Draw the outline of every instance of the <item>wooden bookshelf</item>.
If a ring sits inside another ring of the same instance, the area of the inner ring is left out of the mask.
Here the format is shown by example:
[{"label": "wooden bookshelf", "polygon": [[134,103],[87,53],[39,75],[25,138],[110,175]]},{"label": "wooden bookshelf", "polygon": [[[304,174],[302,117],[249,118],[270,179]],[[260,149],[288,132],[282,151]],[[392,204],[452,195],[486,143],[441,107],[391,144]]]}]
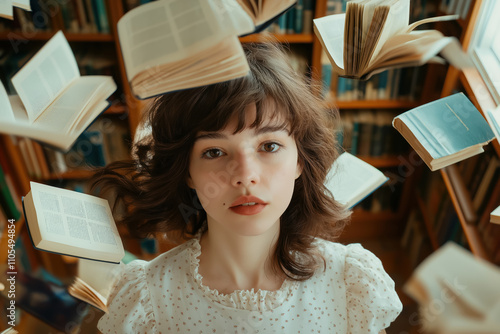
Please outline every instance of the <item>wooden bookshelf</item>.
[{"label": "wooden bookshelf", "polygon": [[257,43],[274,42],[292,44],[313,43],[313,34],[277,34],[261,33],[259,34],[254,34],[242,37],[239,38],[240,42],[245,43]]},{"label": "wooden bookshelf", "polygon": [[[0,40],[13,40],[22,39],[28,41],[46,41],[53,37],[57,31],[45,32],[37,31],[39,32],[31,32],[15,31],[7,32],[3,31],[5,32],[0,32]],[[111,42],[114,40],[112,34],[92,33],[70,33],[64,32],[66,39],[70,42]]]},{"label": "wooden bookshelf", "polygon": [[355,100],[351,101],[343,101],[331,102],[330,106],[337,106],[341,111],[344,110],[373,109],[401,109],[408,110],[416,107],[421,104],[417,101],[397,100]]}]

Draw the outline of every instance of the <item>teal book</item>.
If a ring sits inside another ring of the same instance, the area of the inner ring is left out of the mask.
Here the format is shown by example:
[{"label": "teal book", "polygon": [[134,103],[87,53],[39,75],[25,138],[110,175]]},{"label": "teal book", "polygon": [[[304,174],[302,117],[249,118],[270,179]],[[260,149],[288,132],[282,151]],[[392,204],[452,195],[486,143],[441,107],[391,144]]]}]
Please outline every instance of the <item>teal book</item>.
[{"label": "teal book", "polygon": [[494,134],[485,119],[468,98],[462,92],[428,103],[406,112],[393,119],[393,125],[413,148],[432,171],[437,170],[483,152],[483,146],[489,143],[494,138]]}]

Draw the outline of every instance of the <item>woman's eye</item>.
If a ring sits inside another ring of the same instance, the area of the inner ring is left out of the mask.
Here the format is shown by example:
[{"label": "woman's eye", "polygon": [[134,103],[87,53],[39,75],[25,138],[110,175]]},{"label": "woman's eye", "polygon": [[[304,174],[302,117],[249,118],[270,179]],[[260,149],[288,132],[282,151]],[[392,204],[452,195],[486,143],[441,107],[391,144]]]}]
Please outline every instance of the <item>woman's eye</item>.
[{"label": "woman's eye", "polygon": [[210,149],[203,152],[202,157],[209,159],[213,159],[219,157],[223,155],[223,152],[219,149]]},{"label": "woman's eye", "polygon": [[262,145],[262,150],[266,152],[270,152],[271,153],[276,152],[280,149],[281,145],[277,143],[271,142],[270,143],[266,143]]}]

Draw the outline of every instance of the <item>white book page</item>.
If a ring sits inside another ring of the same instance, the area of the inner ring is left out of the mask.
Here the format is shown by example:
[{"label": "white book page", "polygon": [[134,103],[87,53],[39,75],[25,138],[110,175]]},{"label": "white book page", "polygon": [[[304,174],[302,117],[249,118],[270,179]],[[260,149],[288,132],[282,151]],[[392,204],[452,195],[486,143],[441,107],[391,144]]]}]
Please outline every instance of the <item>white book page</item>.
[{"label": "white book page", "polygon": [[384,26],[378,42],[375,48],[369,63],[371,63],[377,56],[385,42],[391,37],[399,32],[404,30],[408,26],[409,22],[410,4],[409,0],[398,0],[394,4],[390,5],[390,9]]},{"label": "white book page", "polygon": [[93,104],[96,99],[96,95],[100,93],[103,84],[107,82],[109,77],[103,76],[85,76],[79,78],[72,82],[33,124],[46,128],[51,127],[65,133],[69,133],[74,129],[74,125],[78,123],[85,115],[84,111],[88,105]]},{"label": "white book page", "polygon": [[0,18],[14,19],[13,18],[13,5],[12,0],[0,0]]},{"label": "white book page", "polygon": [[156,71],[156,66],[166,63],[180,60],[194,53],[199,52],[219,42],[234,32],[223,26],[221,19],[212,1],[202,0],[163,0],[149,3],[135,8],[124,15],[118,22],[118,32],[128,79],[130,81],[141,71]]},{"label": "white book page", "polygon": [[124,254],[123,246],[113,219],[108,202],[104,199],[64,189],[53,187],[38,183],[30,182],[32,195],[41,235],[43,239],[66,246],[69,250],[67,254],[85,257],[85,251],[73,252],[77,248],[93,251],[115,254]]},{"label": "white book page", "polygon": [[12,0],[12,5],[19,8],[23,9],[27,11],[31,11],[30,0],[14,0],[13,2]]},{"label": "white book page", "polygon": [[61,30],[53,36],[11,80],[26,109],[30,122],[35,121],[40,115],[65,88],[71,82],[75,79],[80,76],[77,63],[69,45]]},{"label": "white book page", "polygon": [[109,296],[113,284],[123,265],[124,264],[118,264],[82,259],[78,259],[78,277],[90,286],[105,298]]},{"label": "white book page", "polygon": [[349,207],[351,207],[358,202],[388,179],[381,171],[349,153],[343,152],[335,162],[327,177],[327,181],[325,183],[334,196],[337,201]]},{"label": "white book page", "polygon": [[215,8],[218,10],[223,22],[226,24],[231,24],[233,30],[237,36],[244,35],[253,32],[255,28],[255,24],[252,19],[244,9],[234,0],[213,0]]},{"label": "white book page", "polygon": [[11,122],[15,121],[14,115],[13,112],[10,101],[4,86],[3,85],[1,81],[0,82],[0,122]]},{"label": "white book page", "polygon": [[339,74],[344,74],[343,48],[344,42],[344,30],[345,14],[335,14],[312,20],[314,23],[314,29],[317,36],[323,43],[326,49],[325,51],[329,57],[333,67],[337,68]]}]

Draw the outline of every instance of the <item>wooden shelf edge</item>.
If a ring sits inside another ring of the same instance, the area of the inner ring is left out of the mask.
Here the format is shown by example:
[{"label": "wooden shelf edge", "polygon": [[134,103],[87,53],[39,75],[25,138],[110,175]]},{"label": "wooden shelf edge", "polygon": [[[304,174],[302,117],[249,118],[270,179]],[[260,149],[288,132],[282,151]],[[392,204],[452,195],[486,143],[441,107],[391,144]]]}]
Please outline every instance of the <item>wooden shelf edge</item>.
[{"label": "wooden shelf edge", "polygon": [[456,192],[454,188],[454,181],[450,179],[449,170],[449,166],[440,170],[442,176],[449,194],[458,217],[463,231],[472,252],[475,255],[490,262],[491,262],[491,258],[487,252],[483,241],[480,235],[476,225],[472,225],[467,222]]},{"label": "wooden shelf edge", "polygon": [[313,43],[313,34],[277,34],[261,33],[257,33],[259,34],[254,34],[241,37],[239,39],[241,43],[258,43],[269,42],[288,43],[293,44],[298,43],[296,44],[303,43]]},{"label": "wooden shelf edge", "polygon": [[416,101],[398,100],[357,100],[353,101],[333,101],[327,104],[331,107],[336,107],[340,110],[361,109],[411,109],[416,107],[421,104]]},{"label": "wooden shelf edge", "polygon": [[[9,31],[5,32],[0,32],[0,40],[17,40],[21,38],[26,40],[35,41],[46,41],[53,37],[58,31],[53,31],[47,32],[43,31],[37,32],[10,31]],[[112,42],[114,37],[110,34],[94,33],[70,33],[64,32],[65,37],[69,42],[76,41],[101,42]]]},{"label": "wooden shelf edge", "polygon": [[403,155],[394,155],[377,157],[369,156],[360,156],[358,155],[357,157],[376,168],[387,168],[396,167],[402,164],[402,161],[406,161],[409,159],[402,159]]}]

